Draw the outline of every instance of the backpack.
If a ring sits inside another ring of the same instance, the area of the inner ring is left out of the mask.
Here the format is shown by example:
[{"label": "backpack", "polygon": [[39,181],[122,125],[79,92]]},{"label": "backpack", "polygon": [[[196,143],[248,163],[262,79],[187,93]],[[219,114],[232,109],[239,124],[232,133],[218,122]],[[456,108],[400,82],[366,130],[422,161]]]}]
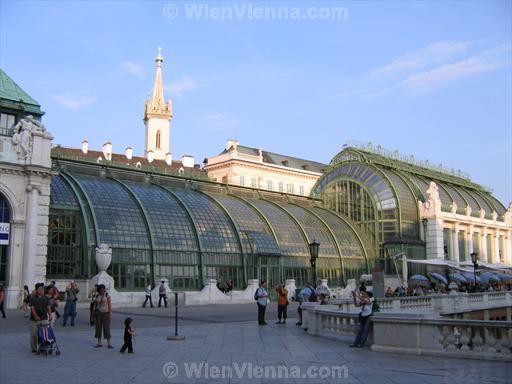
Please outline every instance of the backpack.
[{"label": "backpack", "polygon": [[380,312],[380,307],[375,298],[373,298],[372,307],[372,313],[375,312]]},{"label": "backpack", "polygon": [[258,288],[255,292],[254,296],[254,300],[257,301],[258,301],[259,297],[258,293],[260,288]]}]

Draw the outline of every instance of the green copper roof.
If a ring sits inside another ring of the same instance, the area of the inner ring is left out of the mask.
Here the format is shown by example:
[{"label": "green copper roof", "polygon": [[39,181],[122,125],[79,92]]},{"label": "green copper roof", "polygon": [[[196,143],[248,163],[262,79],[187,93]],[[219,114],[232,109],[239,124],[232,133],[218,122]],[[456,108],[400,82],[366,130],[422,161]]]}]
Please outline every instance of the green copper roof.
[{"label": "green copper roof", "polygon": [[41,115],[43,114],[40,108],[39,103],[30,96],[1,69],[0,70],[0,103],[1,105],[9,108],[21,110]]}]

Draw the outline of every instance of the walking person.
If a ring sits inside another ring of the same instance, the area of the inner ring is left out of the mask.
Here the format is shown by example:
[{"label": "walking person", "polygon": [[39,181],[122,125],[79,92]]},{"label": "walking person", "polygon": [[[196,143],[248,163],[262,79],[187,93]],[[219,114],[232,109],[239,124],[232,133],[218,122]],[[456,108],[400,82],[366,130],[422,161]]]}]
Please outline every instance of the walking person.
[{"label": "walking person", "polygon": [[90,301],[90,326],[93,326],[95,321],[94,316],[94,312],[93,310],[97,295],[98,291],[98,284],[95,284],[90,290],[88,294],[88,297]]},{"label": "walking person", "polygon": [[47,320],[51,311],[49,303],[48,297],[44,295],[44,283],[37,283],[35,286],[35,290],[34,294],[30,296],[30,306],[31,310],[30,321],[30,343],[32,352],[36,353],[37,349],[38,337],[38,325],[43,321]]},{"label": "walking person", "polygon": [[143,308],[145,308],[146,305],[148,301],[149,301],[151,308],[153,308],[152,297],[152,288],[151,284],[148,284],[147,288],[146,286],[145,296],[145,300],[143,304]]},{"label": "walking person", "polygon": [[5,312],[4,309],[4,296],[5,298],[4,290],[3,286],[0,286],[0,311],[2,314],[2,318],[6,318]]},{"label": "walking person", "polygon": [[259,287],[256,291],[255,294],[255,298],[257,302],[258,310],[258,324],[261,325],[267,325],[267,322],[265,320],[265,315],[266,307],[269,301],[268,294],[266,287],[266,281],[262,280]]},{"label": "walking person", "polygon": [[162,298],[164,301],[165,307],[167,307],[167,291],[165,285],[165,281],[162,280],[160,285],[159,288],[159,301],[158,306],[160,309]]},{"label": "walking person", "polygon": [[287,307],[289,303],[288,298],[288,290],[282,285],[284,284],[279,284],[275,289],[278,295],[278,320],[275,324],[286,324],[287,314]]},{"label": "walking person", "polygon": [[78,295],[79,289],[78,285],[73,281],[66,287],[66,301],[64,311],[63,322],[62,326],[64,327],[67,325],[67,321],[68,317],[71,317],[71,326],[74,327],[75,323],[75,318],[77,313],[76,310],[76,303],[78,299]]},{"label": "walking person", "polygon": [[368,291],[361,291],[362,296],[360,298],[359,302],[357,301],[355,291],[352,292],[354,303],[356,305],[362,307],[361,311],[359,315],[360,322],[360,326],[358,332],[354,341],[349,347],[356,347],[360,348],[363,347],[367,339],[368,335],[371,325],[371,317],[373,313],[373,296],[372,292]]},{"label": "walking person", "polygon": [[29,301],[30,297],[30,293],[29,289],[27,285],[24,285],[22,302],[21,307],[21,308],[24,312],[24,317],[27,318],[30,316]]},{"label": "walking person", "polygon": [[133,348],[133,342],[132,340],[135,335],[135,330],[133,326],[132,325],[133,321],[130,317],[126,318],[124,323],[125,327],[124,336],[124,343],[120,350],[121,353],[124,353],[128,348],[128,353],[134,353]]},{"label": "walking person", "polygon": [[112,349],[110,329],[110,323],[112,315],[112,308],[110,295],[106,291],[105,285],[101,284],[98,287],[98,293],[95,300],[93,309],[95,314],[95,337],[97,340],[96,348],[102,347],[102,337],[107,340],[107,344],[108,348]]}]

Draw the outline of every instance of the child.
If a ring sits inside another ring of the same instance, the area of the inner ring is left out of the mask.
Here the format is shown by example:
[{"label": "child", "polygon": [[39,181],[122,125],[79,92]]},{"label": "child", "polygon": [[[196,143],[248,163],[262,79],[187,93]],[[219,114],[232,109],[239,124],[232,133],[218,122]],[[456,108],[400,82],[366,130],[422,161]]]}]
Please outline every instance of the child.
[{"label": "child", "polygon": [[124,339],[124,343],[120,351],[122,353],[124,353],[128,348],[128,353],[134,353],[133,349],[132,338],[135,334],[134,332],[134,328],[132,326],[132,319],[128,317],[129,318],[126,318],[124,322],[125,326]]}]

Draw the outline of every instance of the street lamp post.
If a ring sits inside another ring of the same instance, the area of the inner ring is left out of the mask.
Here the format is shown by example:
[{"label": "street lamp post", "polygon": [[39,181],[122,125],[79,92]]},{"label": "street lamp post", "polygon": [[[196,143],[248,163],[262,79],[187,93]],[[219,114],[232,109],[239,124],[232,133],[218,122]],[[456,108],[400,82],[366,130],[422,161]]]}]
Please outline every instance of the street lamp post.
[{"label": "street lamp post", "polygon": [[316,273],[316,261],[318,257],[318,255],[320,243],[316,242],[314,239],[312,243],[308,244],[310,253],[310,263],[312,268],[313,276],[313,283],[316,287],[317,274]]},{"label": "street lamp post", "polygon": [[470,254],[471,258],[474,268],[474,284],[476,290],[476,272],[478,268],[478,253],[474,252]]}]

